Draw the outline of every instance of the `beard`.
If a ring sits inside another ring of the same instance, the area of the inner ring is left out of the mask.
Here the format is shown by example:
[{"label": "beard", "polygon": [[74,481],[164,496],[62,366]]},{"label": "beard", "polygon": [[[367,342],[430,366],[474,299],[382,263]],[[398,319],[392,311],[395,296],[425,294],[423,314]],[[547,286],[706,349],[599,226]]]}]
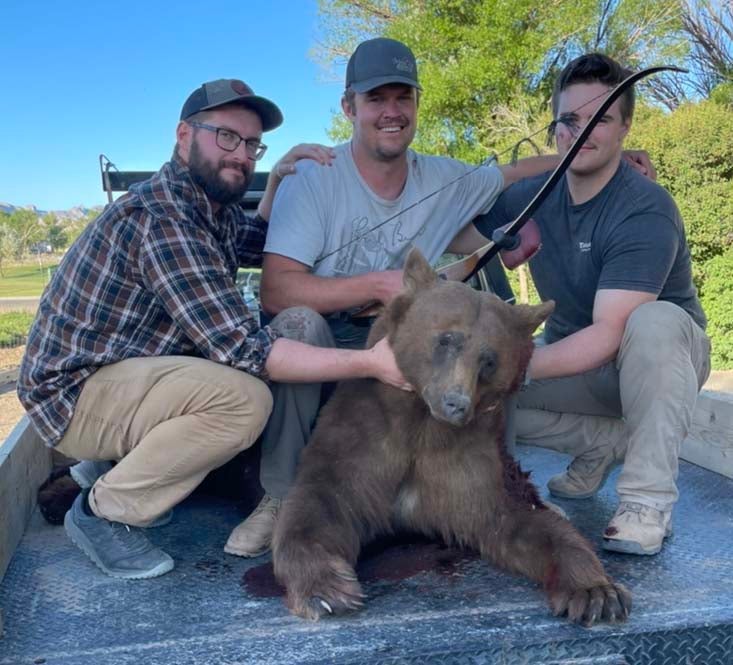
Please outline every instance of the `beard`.
[{"label": "beard", "polygon": [[[245,165],[222,158],[216,165],[202,156],[197,142],[193,140],[189,154],[188,167],[194,182],[202,188],[209,199],[223,206],[240,201],[246,192],[251,182],[253,175],[252,171]],[[226,167],[240,170],[245,177],[241,183],[234,183],[226,181],[220,174],[221,170]]]}]

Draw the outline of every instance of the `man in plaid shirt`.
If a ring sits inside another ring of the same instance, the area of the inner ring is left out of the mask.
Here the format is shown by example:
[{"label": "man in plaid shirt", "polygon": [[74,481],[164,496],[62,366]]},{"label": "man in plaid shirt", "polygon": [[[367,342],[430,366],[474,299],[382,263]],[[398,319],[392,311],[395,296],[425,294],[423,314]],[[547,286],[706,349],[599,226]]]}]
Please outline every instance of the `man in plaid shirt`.
[{"label": "man in plaid shirt", "polygon": [[65,529],[73,541],[109,576],[133,579],[155,577],[173,569],[173,558],[151,544],[139,528],[157,521],[199,484],[206,474],[251,445],[265,426],[273,404],[266,381],[309,382],[368,376],[408,389],[386,341],[365,352],[319,348],[281,337],[268,326],[262,327],[248,310],[234,282],[239,265],[260,265],[272,197],[283,173],[293,170],[293,161],[305,157],[330,164],[332,152],[320,146],[297,146],[274,167],[256,217],[249,217],[239,203],[266,148],[260,136],[283,122],[280,110],[241,81],[222,79],[203,84],[185,101],[176,132],[177,142],[173,157],[154,177],[131,188],[89,225],[67,253],[43,295],[21,367],[17,393],[44,442],[70,457],[86,460],[114,460],[118,463],[98,478],[92,476],[66,516]]}]

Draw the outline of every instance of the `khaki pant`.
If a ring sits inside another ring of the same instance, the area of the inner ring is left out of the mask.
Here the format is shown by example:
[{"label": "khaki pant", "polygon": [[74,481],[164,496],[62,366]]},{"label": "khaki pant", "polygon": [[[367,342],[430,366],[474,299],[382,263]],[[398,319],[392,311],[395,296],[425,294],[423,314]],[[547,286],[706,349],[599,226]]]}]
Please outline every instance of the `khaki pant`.
[{"label": "khaki pant", "polygon": [[521,442],[554,449],[577,457],[598,448],[618,445],[626,448],[624,465],[617,482],[617,491],[622,501],[635,501],[663,511],[670,510],[678,497],[676,482],[681,444],[687,435],[699,390],[710,373],[710,343],[704,332],[682,308],[668,302],[656,301],[639,306],[629,318],[616,360],[599,368],[580,375],[556,379],[533,381],[519,396],[516,418],[516,439]]},{"label": "khaki pant", "polygon": [[68,430],[58,446],[59,452],[77,459],[118,461],[116,465],[96,482],[88,498],[94,514],[110,520],[135,525],[145,525],[187,497],[208,473],[253,444],[265,425],[272,408],[272,398],[266,383],[241,371],[199,358],[169,356],[130,359],[101,368],[86,381]]}]

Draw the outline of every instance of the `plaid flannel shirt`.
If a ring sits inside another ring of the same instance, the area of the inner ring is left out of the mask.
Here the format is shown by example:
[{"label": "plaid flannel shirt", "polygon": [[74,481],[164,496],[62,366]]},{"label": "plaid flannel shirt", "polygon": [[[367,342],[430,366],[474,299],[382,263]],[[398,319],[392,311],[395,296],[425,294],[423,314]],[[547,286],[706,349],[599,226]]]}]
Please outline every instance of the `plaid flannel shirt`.
[{"label": "plaid flannel shirt", "polygon": [[49,446],[57,444],[65,434],[86,379],[98,368],[130,358],[177,355],[196,355],[265,378],[264,364],[277,334],[267,326],[262,328],[249,312],[234,282],[239,265],[261,265],[267,223],[258,216],[250,218],[240,204],[225,206],[214,215],[209,201],[183,164],[173,161],[165,164],[153,178],[132,187],[90,224],[66,254],[40,300],[38,314],[30,332],[18,382],[18,395],[37,431]]}]

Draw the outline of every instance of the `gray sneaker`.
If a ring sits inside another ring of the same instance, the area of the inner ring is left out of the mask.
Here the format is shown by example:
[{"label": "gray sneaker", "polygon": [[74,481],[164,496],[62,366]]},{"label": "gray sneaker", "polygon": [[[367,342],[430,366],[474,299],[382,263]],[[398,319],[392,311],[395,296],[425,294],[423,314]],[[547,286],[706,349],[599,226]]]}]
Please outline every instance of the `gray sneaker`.
[{"label": "gray sneaker", "polygon": [[141,529],[123,524],[88,515],[84,512],[83,505],[89,490],[84,490],[76,499],[64,518],[64,527],[71,540],[104,572],[112,577],[126,579],[143,579],[156,577],[165,574],[174,568],[174,561],[168,554],[153,545],[146,537]]},{"label": "gray sneaker", "polygon": [[602,488],[612,470],[621,464],[623,459],[626,441],[622,441],[621,445],[607,447],[590,451],[574,459],[564,473],[554,476],[549,480],[547,485],[550,492],[553,496],[570,499],[583,499],[592,497]]},{"label": "gray sneaker", "polygon": [[[108,461],[101,461],[83,460],[70,467],[69,472],[74,481],[83,489],[91,488],[97,480],[100,477],[112,469],[113,465]],[[170,509],[142,528],[156,528],[164,526],[171,522],[174,510]]]}]

